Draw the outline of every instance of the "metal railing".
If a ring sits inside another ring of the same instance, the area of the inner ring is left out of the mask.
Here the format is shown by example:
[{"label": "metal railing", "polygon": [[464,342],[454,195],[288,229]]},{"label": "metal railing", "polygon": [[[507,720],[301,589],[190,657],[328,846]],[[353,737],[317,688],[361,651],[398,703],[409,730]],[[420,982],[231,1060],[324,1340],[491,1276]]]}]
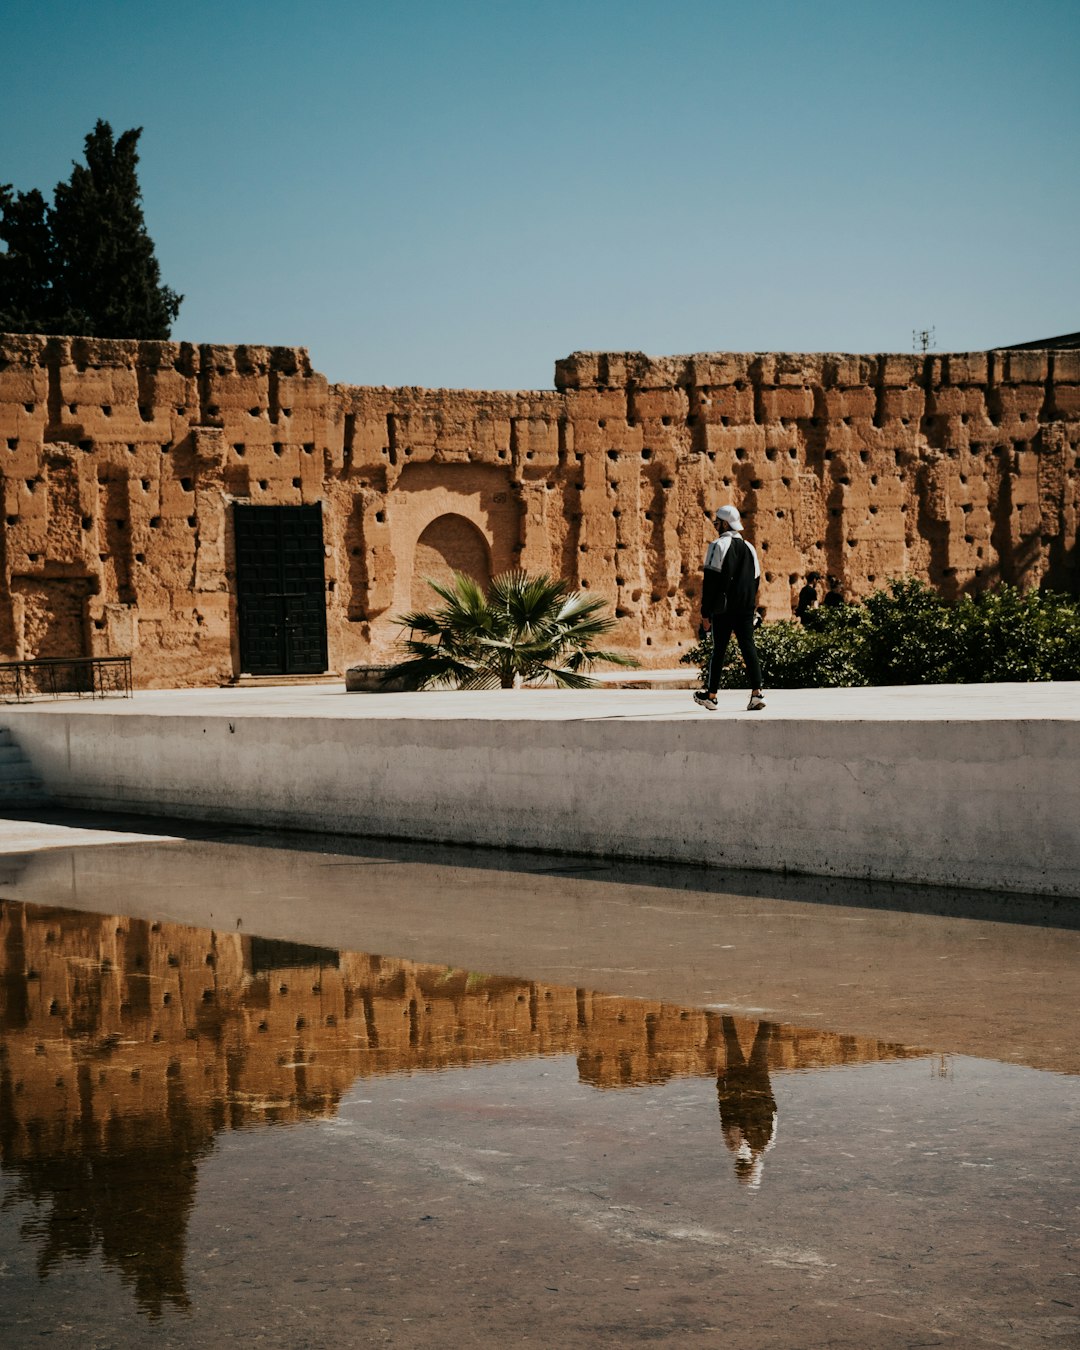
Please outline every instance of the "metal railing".
[{"label": "metal railing", "polygon": [[92,698],[115,697],[132,697],[131,656],[112,657],[44,658],[0,663],[0,700],[5,702],[22,701],[40,697],[87,696]]}]

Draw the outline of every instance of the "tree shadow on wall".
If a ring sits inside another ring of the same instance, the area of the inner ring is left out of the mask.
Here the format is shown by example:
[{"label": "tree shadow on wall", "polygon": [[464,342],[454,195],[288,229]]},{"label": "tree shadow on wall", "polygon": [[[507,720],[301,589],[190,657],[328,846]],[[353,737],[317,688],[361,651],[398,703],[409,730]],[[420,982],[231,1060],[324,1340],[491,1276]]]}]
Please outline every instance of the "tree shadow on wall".
[{"label": "tree shadow on wall", "polygon": [[1070,546],[1062,534],[1051,537],[1048,552],[1048,563],[1047,570],[1040,584],[1040,590],[1061,592],[1076,598],[1080,598],[1080,542],[1074,541]]}]

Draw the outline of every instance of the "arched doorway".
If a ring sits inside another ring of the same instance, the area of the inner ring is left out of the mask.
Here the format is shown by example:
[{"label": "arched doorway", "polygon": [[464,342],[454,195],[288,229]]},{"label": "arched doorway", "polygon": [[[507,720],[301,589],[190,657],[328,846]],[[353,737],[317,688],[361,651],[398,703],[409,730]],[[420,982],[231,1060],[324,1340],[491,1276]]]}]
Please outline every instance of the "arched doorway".
[{"label": "arched doorway", "polygon": [[463,516],[448,513],[437,518],[426,527],[416,542],[411,587],[411,606],[415,609],[427,610],[439,602],[425,579],[430,578],[441,583],[449,583],[455,571],[465,573],[486,587],[491,579],[490,551],[487,540],[477,526]]}]

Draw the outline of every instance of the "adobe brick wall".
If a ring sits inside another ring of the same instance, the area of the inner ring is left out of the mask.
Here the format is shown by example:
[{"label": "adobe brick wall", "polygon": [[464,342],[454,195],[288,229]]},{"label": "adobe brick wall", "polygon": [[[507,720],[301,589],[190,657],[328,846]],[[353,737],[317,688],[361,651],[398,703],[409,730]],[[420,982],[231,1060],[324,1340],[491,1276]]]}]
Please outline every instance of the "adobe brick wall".
[{"label": "adobe brick wall", "polygon": [[0,336],[0,470],[2,474],[0,657],[131,653],[140,686],[217,684],[239,673],[231,503],[324,504],[329,668],[385,660],[396,636],[393,616],[425,601],[424,575],[448,575],[451,563],[491,575],[514,564],[551,571],[610,601],[620,620],[616,643],[651,665],[670,664],[692,639],[701,556],[711,533],[705,510],[730,499],[741,508],[764,565],[762,600],[771,618],[786,617],[806,571],[832,572],[855,598],[897,574],[917,574],[952,596],[1002,580],[1077,591],[1077,469],[1080,462],[1080,352],[1020,351],[933,355],[715,354],[650,359],[639,353],[577,353],[556,364],[556,390],[504,393],[329,385],[303,349]]}]

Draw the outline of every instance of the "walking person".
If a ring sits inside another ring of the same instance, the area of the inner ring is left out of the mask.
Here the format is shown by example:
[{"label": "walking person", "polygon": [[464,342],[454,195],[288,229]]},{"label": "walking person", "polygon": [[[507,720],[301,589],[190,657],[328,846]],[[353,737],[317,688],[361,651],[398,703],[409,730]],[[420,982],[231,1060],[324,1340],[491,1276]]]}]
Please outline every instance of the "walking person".
[{"label": "walking person", "polygon": [[809,572],[806,577],[806,581],[799,593],[795,610],[795,616],[801,623],[805,624],[807,615],[817,607],[818,601],[817,583],[820,579],[820,574],[816,572]]},{"label": "walking person", "polygon": [[707,687],[694,693],[695,703],[709,710],[715,710],[721,675],[731,635],[735,635],[752,687],[748,710],[755,711],[766,707],[761,688],[762,677],[753,635],[757,594],[761,570],[756,550],[742,536],[743,529],[739,512],[733,505],[724,505],[717,510],[714,518],[718,536],[710,545],[705,556],[701,610],[703,629],[712,631],[713,645]]}]

